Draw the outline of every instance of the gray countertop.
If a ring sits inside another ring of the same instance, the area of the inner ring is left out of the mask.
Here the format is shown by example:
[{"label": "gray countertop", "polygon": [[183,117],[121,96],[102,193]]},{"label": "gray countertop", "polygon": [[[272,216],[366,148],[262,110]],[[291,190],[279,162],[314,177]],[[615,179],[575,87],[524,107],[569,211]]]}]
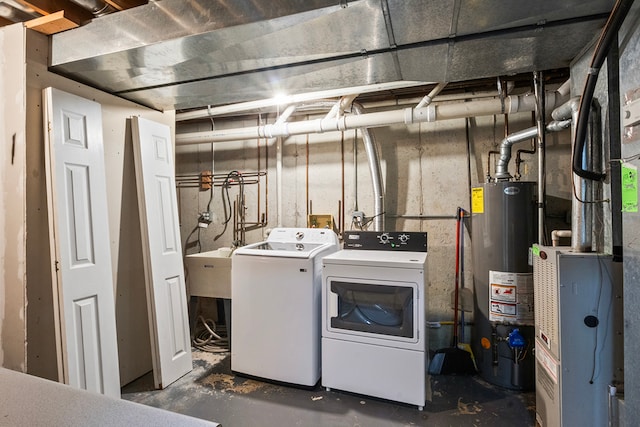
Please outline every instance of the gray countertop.
[{"label": "gray countertop", "polygon": [[0,367],[0,426],[139,426],[145,425],[160,426],[215,426],[219,424],[123,400],[115,399],[83,390],[76,389],[66,385],[6,369]]}]

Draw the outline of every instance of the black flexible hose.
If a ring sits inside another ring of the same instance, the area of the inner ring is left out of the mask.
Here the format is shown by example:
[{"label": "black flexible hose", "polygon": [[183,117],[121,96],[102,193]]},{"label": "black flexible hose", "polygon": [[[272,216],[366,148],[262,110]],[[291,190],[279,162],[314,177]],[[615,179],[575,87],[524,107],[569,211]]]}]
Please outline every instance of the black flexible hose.
[{"label": "black flexible hose", "polygon": [[607,174],[586,170],[582,166],[582,154],[584,151],[590,109],[600,69],[607,55],[613,41],[617,39],[617,34],[629,11],[634,1],[635,0],[618,0],[613,9],[597,43],[588,73],[580,103],[577,122],[574,149],[572,155],[572,168],[574,173],[583,178],[595,181],[599,181],[604,179]]}]

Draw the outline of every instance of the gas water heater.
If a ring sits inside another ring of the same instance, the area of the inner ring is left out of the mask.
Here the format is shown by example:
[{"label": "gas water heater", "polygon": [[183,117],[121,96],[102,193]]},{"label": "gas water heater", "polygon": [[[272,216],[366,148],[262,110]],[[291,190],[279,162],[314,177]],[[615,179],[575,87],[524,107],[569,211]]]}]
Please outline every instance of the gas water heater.
[{"label": "gas water heater", "polygon": [[534,387],[534,318],[533,275],[529,260],[529,251],[537,235],[536,204],[536,182],[523,182],[500,181],[485,183],[472,189],[472,236],[474,287],[474,326],[472,336],[472,347],[481,377],[492,384],[515,390],[528,390]]}]

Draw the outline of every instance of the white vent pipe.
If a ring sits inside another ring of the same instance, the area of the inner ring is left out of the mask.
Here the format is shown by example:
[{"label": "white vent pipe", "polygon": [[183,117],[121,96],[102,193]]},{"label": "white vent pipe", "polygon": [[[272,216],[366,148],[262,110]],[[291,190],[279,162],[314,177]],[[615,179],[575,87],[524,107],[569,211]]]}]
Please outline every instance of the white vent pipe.
[{"label": "white vent pipe", "polygon": [[569,238],[573,235],[571,230],[554,230],[551,232],[552,246],[555,246],[553,247],[559,246],[560,240],[560,238],[564,237]]},{"label": "white vent pipe", "polygon": [[[277,189],[276,193],[277,201],[277,221],[278,227],[282,227],[283,195],[282,170],[282,162],[283,164],[282,155],[283,143],[282,138],[277,138],[276,147],[276,187]],[[293,105],[286,108],[275,122],[281,124],[286,122],[296,110],[296,106]]]},{"label": "white vent pipe", "polygon": [[398,82],[383,83],[359,86],[327,90],[311,92],[287,96],[284,100],[266,99],[238,103],[207,108],[179,113],[176,114],[176,122],[205,118],[212,116],[229,115],[243,113],[254,110],[261,110],[275,107],[284,104],[296,104],[310,102],[314,102],[339,97],[346,97],[356,94],[371,93],[375,92],[421,86],[430,82],[412,81],[400,81]]},{"label": "white vent pipe", "polygon": [[[382,171],[377,150],[377,145],[373,136],[368,128],[362,128],[363,141],[368,160],[372,180],[374,201],[374,211],[373,215],[374,227],[374,231],[384,231],[385,223],[385,212],[384,208],[385,204],[384,188],[382,180]],[[364,114],[362,106],[358,104],[354,103],[351,109],[358,115]]]},{"label": "white vent pipe", "polygon": [[[408,108],[396,110],[355,115],[342,116],[304,121],[229,129],[176,134],[176,145],[196,144],[208,142],[221,142],[274,137],[350,130],[355,129],[388,126],[396,124],[409,124],[421,122],[432,122],[444,120],[488,115],[505,114],[533,111],[536,103],[534,95],[512,95],[504,98],[504,103],[499,99],[486,99],[469,102],[446,104],[432,104],[423,108]],[[546,104],[550,109],[564,102],[564,97],[557,92],[546,92]]]},{"label": "white vent pipe", "polygon": [[421,100],[415,108],[422,108],[431,104],[433,100],[434,97],[436,96],[443,90],[447,83],[439,83],[430,93],[423,98]]}]

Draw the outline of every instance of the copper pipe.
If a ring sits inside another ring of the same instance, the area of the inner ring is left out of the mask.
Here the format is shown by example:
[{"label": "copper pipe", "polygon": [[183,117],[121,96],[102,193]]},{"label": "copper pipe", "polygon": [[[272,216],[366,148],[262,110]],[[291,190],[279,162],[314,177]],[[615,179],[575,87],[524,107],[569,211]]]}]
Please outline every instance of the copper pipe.
[{"label": "copper pipe", "polygon": [[342,201],[340,200],[338,200],[338,219],[337,223],[338,225],[337,230],[339,237],[342,236],[342,228],[341,228],[343,223],[342,214]]}]

